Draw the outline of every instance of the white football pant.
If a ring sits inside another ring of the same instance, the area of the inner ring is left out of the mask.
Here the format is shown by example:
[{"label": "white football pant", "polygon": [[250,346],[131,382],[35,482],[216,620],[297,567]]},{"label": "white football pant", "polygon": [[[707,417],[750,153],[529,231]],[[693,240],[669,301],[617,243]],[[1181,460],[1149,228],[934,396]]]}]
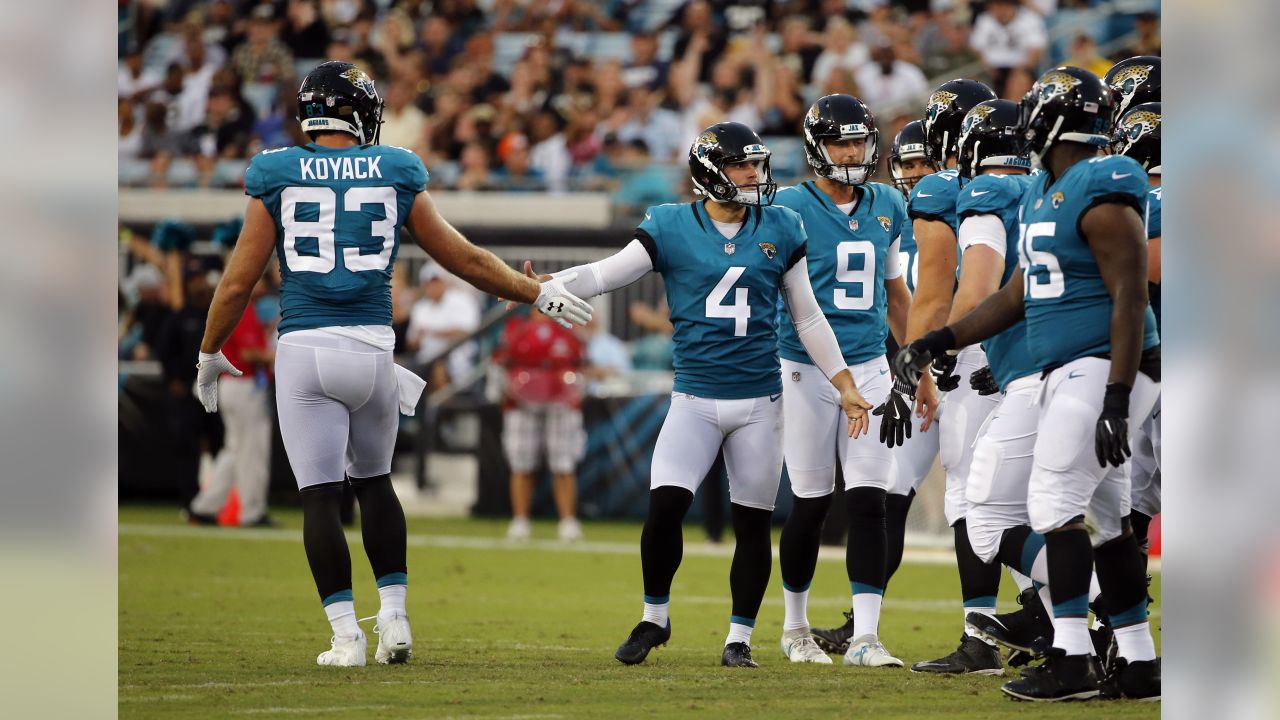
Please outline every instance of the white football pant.
[{"label": "white football pant", "polygon": [[940,424],[939,453],[941,462],[946,474],[944,513],[949,526],[966,517],[967,507],[965,488],[971,464],[974,443],[982,424],[1000,402],[1000,394],[982,396],[970,386],[970,374],[987,365],[985,352],[976,344],[959,351],[955,372],[960,378],[959,387],[946,393],[940,404],[942,420]]},{"label": "white football pant", "polygon": [[972,460],[965,489],[965,499],[968,505],[966,524],[970,543],[977,557],[987,563],[992,562],[997,554],[1003,533],[1010,528],[1030,524],[1027,508],[1027,491],[1036,439],[1040,409],[1038,403],[1041,387],[1039,372],[1010,382],[1001,399],[980,430],[972,452]]}]

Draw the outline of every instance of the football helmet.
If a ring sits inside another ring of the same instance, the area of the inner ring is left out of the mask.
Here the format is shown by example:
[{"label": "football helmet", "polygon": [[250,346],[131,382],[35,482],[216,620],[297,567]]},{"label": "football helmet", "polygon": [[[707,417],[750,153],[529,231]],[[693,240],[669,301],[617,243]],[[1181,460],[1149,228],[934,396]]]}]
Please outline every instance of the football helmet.
[{"label": "football helmet", "polygon": [[297,99],[297,118],[303,131],[313,138],[316,132],[337,131],[353,134],[362,144],[377,144],[383,108],[383,103],[370,76],[351,62],[329,61],[318,66],[305,77],[299,89]]},{"label": "football helmet", "polygon": [[1037,166],[1042,165],[1045,156],[1054,144],[1060,141],[1068,141],[1100,146],[1108,145],[1111,141],[1113,97],[1110,88],[1093,73],[1077,67],[1061,66],[1045,72],[1019,104],[1019,130],[1026,144],[1025,150]]},{"label": "football helmet", "polygon": [[[770,205],[777,188],[770,171],[770,153],[757,133],[744,124],[735,122],[721,122],[707,127],[695,140],[689,150],[688,163],[695,192],[721,202],[730,202],[746,205]],[[724,171],[725,165],[740,162],[759,162],[759,183],[738,185],[730,181]]]},{"label": "football helmet", "polygon": [[[874,171],[878,162],[878,131],[874,117],[864,103],[857,98],[844,94],[831,94],[818,99],[811,107],[803,122],[803,136],[805,153],[809,164],[818,176],[845,185],[862,185]],[[826,147],[826,141],[866,139],[866,148],[863,162],[859,164],[843,165],[834,163]]]},{"label": "football helmet", "polygon": [[931,159],[940,164],[944,164],[948,157],[956,155],[961,124],[968,111],[980,102],[996,99],[996,94],[990,87],[976,80],[964,79],[953,79],[939,86],[930,95],[923,120],[927,148]]},{"label": "football helmet", "polygon": [[1019,108],[1017,104],[1008,100],[999,99],[984,101],[974,106],[966,115],[962,123],[958,146],[958,169],[961,177],[972,178],[988,167],[1025,168],[1029,170],[1032,164],[1023,150],[1025,144],[1018,135]]},{"label": "football helmet", "polygon": [[1116,63],[1106,74],[1104,81],[1111,89],[1115,102],[1113,122],[1117,122],[1128,110],[1136,105],[1160,101],[1161,58],[1157,56],[1134,56]]},{"label": "football helmet", "polygon": [[1127,156],[1139,162],[1149,174],[1161,174],[1161,102],[1139,104],[1132,108],[1121,117],[1113,132],[1111,149],[1114,154]]},{"label": "football helmet", "polygon": [[924,130],[922,121],[915,120],[905,124],[895,137],[890,151],[888,163],[894,186],[906,195],[920,178],[903,178],[901,166],[904,160],[925,159],[930,165],[934,173],[940,169],[938,163],[930,158],[926,147]]}]

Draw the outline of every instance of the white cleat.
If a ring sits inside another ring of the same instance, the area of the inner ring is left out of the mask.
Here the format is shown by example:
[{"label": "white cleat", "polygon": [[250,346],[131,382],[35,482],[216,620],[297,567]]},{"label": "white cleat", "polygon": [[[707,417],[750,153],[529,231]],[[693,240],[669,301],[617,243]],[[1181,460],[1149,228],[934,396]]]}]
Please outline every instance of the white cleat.
[{"label": "white cleat", "polygon": [[576,542],[583,540],[583,533],[581,525],[576,518],[565,518],[560,521],[558,531],[559,540],[566,542]]},{"label": "white cleat", "polygon": [[798,663],[833,664],[831,658],[819,648],[807,629],[802,630],[784,630],[781,640],[781,647],[784,654],[791,662]]},{"label": "white cleat", "polygon": [[529,518],[513,518],[507,530],[507,539],[514,541],[528,541],[531,536],[531,524]]},{"label": "white cleat", "polygon": [[321,666],[352,667],[366,666],[366,657],[367,643],[365,634],[361,633],[354,637],[346,638],[332,637],[331,642],[331,648],[319,654],[316,659],[317,664]]},{"label": "white cleat", "polygon": [[890,655],[875,635],[868,634],[853,639],[843,658],[843,665],[848,666],[877,667],[903,667],[903,662],[899,659]]},{"label": "white cleat", "polygon": [[400,615],[387,619],[379,618],[374,630],[379,638],[375,654],[375,660],[381,664],[399,664],[406,663],[412,655],[412,646],[413,642],[408,619],[406,615]]}]

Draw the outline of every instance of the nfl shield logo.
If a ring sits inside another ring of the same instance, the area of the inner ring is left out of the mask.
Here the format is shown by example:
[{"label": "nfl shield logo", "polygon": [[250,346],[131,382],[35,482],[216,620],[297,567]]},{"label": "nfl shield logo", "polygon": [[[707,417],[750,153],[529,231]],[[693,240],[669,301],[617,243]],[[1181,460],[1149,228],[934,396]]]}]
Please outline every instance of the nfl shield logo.
[{"label": "nfl shield logo", "polygon": [[724,250],[727,255],[732,255],[736,251],[736,247],[734,243],[725,243]]},{"label": "nfl shield logo", "polygon": [[800,372],[797,371],[792,373],[792,378],[793,382],[799,382],[800,380]]},{"label": "nfl shield logo", "polygon": [[851,219],[848,224],[851,231],[857,231],[859,224],[856,219]]}]

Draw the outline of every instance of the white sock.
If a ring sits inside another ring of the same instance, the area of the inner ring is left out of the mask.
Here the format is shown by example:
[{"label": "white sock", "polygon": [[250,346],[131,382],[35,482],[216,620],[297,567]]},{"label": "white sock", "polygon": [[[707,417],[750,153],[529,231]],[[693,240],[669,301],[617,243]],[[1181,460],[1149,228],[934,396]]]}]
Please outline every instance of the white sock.
[{"label": "white sock", "polygon": [[750,640],[753,629],[752,626],[734,622],[730,622],[729,631],[725,641],[726,646],[733,643],[744,643],[750,645]]},{"label": "white sock", "polygon": [[380,609],[378,614],[379,618],[389,618],[406,616],[406,602],[407,586],[403,584],[394,584],[378,588],[381,601]]},{"label": "white sock", "polygon": [[1037,554],[1032,564],[1031,573],[1030,577],[1033,580],[1047,586],[1049,581],[1047,566],[1047,551],[1046,547],[1042,547]]},{"label": "white sock", "polygon": [[1054,646],[1065,651],[1069,655],[1086,655],[1092,653],[1093,648],[1088,631],[1088,618],[1070,617],[1054,618],[1053,622],[1054,630]]},{"label": "white sock", "polygon": [[869,634],[878,637],[878,626],[883,598],[879,593],[859,593],[852,595],[852,603],[854,615],[854,624],[853,639]]},{"label": "white sock", "polygon": [[799,630],[808,630],[810,626],[807,616],[807,603],[809,591],[793,592],[783,587],[784,599],[784,631]]},{"label": "white sock", "polygon": [[1020,592],[1024,591],[1028,588],[1032,586],[1032,579],[1011,568],[1007,568],[1010,576],[1014,581]]},{"label": "white sock", "polygon": [[666,602],[658,604],[645,602],[643,612],[642,621],[650,622],[663,628],[667,626],[669,619],[668,611],[670,602]]},{"label": "white sock", "polygon": [[962,621],[964,621],[965,634],[978,639],[989,645],[995,646],[996,644],[982,637],[971,632],[965,619],[970,612],[976,612],[991,615],[996,615],[996,607],[976,606],[966,606],[962,608]]},{"label": "white sock", "polygon": [[1097,577],[1096,572],[1091,573],[1088,599],[1090,603],[1094,603],[1101,594],[1101,588]]},{"label": "white sock", "polygon": [[357,624],[353,601],[344,600],[331,603],[323,607],[331,625],[334,635],[340,638],[352,638],[360,635],[360,630]]},{"label": "white sock", "polygon": [[1052,620],[1054,616],[1052,599],[1048,585],[1042,585],[1038,592],[1041,601],[1050,620]]},{"label": "white sock", "polygon": [[1149,623],[1145,622],[1113,630],[1114,636],[1117,643],[1119,656],[1131,662],[1155,660],[1156,656],[1155,646],[1150,630]]}]

